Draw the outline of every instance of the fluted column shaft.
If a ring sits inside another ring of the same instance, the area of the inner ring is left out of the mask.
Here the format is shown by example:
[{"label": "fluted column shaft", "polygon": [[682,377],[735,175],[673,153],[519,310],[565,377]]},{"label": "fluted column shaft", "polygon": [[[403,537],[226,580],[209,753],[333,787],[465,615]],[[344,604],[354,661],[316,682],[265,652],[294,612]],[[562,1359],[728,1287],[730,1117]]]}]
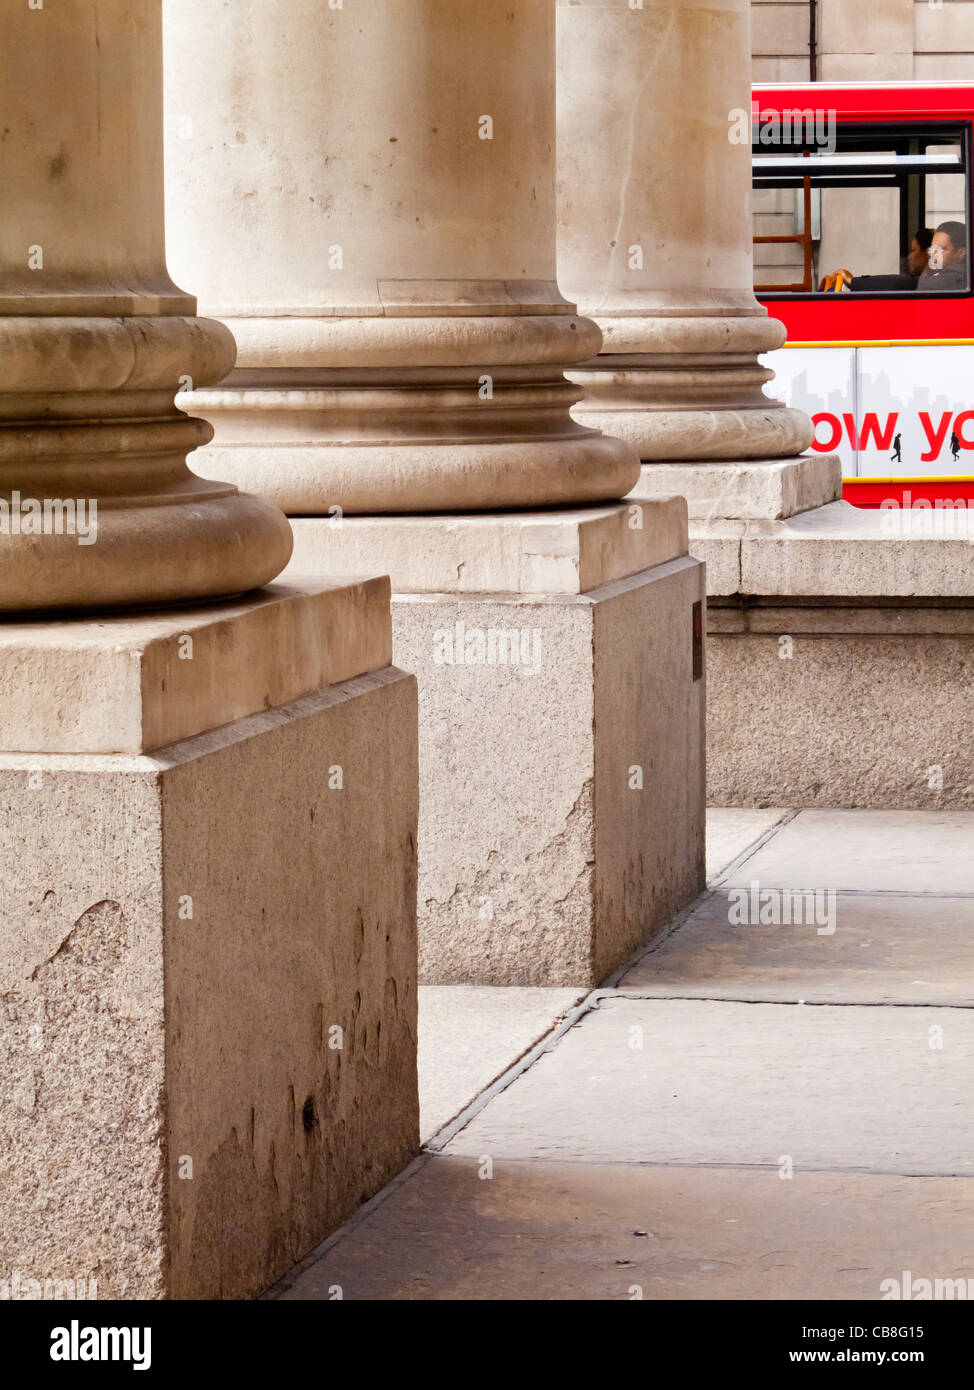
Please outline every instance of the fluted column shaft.
[{"label": "fluted column shaft", "polygon": [[194,393],[193,406],[214,423],[219,469],[293,512],[417,512],[570,503],[617,498],[634,482],[638,467],[631,449],[571,420],[570,407],[580,396],[562,370],[598,352],[600,333],[559,294],[555,274],[554,128],[554,0],[356,0],[338,7],[314,0],[165,0],[168,234],[173,271],[197,287],[202,308],[230,326],[238,342],[237,368],[217,389]]},{"label": "fluted column shaft", "polygon": [[761,388],[774,374],[757,363],[757,355],[782,345],[785,328],[759,305],[753,293],[750,147],[729,140],[732,111],[750,112],[750,0],[577,0],[558,0],[558,274],[563,288],[603,330],[602,354],[570,375],[586,391],[575,418],[630,440],[644,460],[743,459],[794,455],[811,443],[811,424],[804,415],[769,399]]},{"label": "fluted column shaft", "polygon": [[67,0],[36,8],[6,3],[0,14],[0,473],[0,610],[157,603],[239,592],[262,584],[283,569],[291,549],[286,519],[259,499],[240,496],[233,485],[203,481],[186,468],[186,454],[210,438],[210,427],[174,408],[179,385],[218,380],[234,362],[234,341],[220,324],[196,318],[196,300],[176,287],[166,272],[163,217],[161,0]]}]

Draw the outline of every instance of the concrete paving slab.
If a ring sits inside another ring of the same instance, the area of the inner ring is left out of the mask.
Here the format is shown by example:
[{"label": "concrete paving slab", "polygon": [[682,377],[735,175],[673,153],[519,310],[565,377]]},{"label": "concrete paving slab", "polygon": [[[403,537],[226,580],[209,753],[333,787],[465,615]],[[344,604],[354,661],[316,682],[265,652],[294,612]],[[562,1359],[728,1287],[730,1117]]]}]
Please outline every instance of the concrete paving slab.
[{"label": "concrete paving slab", "polygon": [[708,808],[706,814],[706,872],[708,882],[712,880],[739,855],[770,829],[781,822],[791,812],[780,808],[759,809],[739,808]]},{"label": "concrete paving slab", "polygon": [[[721,890],[699,905],[676,932],[651,949],[620,981],[619,988],[668,997],[821,1003],[946,1003],[974,1006],[974,898],[905,897],[837,894],[834,898],[834,933],[820,935],[817,923],[829,917],[825,910],[808,925],[730,925],[729,916],[738,906],[730,894]],[[830,901],[823,893],[817,906],[827,909]]]},{"label": "concrete paving slab", "polygon": [[851,810],[808,810],[801,811],[729,879],[725,887],[759,880],[763,887],[819,887],[877,892],[936,893],[945,894],[974,893],[974,812]]},{"label": "concrete paving slab", "polygon": [[297,1279],[281,1297],[288,1300],[343,1299],[396,1300],[511,1300],[881,1299],[884,1280],[913,1278],[973,1279],[974,1206],[970,1179],[908,1179],[856,1174],[828,1175],[798,1172],[786,1181],[776,1171],[658,1168],[621,1165],[495,1162],[491,1179],[483,1179],[478,1161],[437,1157],[429,1160]]},{"label": "concrete paving slab", "polygon": [[428,1140],[552,1028],[586,995],[584,989],[459,986],[420,986],[418,993],[419,1085],[422,1141]]},{"label": "concrete paving slab", "polygon": [[702,1001],[606,998],[509,1087],[496,1097],[446,1146],[445,1153],[502,1158],[775,1166],[787,1155],[798,1169],[846,1169],[905,1174],[965,1175],[974,1173],[974,1109],[970,1102],[974,1070],[974,1011],[964,1009],[750,1004]]}]

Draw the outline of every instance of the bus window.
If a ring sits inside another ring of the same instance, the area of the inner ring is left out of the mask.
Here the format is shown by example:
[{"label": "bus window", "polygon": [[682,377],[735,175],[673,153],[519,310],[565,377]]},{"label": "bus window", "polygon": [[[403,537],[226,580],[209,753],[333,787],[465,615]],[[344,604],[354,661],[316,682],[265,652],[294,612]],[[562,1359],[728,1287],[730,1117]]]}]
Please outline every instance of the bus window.
[{"label": "bus window", "polygon": [[757,145],[752,150],[755,288],[759,293],[815,295],[841,293],[878,295],[919,294],[926,296],[971,293],[967,238],[970,155],[967,131],[932,122],[920,126],[840,124],[833,151],[809,146],[765,149]]}]

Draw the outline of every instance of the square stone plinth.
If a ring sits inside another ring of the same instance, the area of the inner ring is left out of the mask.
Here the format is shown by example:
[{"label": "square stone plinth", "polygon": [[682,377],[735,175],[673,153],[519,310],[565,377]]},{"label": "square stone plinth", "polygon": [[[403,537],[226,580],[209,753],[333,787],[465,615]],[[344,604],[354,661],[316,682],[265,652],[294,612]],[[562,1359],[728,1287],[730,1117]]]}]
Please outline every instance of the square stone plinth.
[{"label": "square stone plinth", "polygon": [[[416,691],[414,678],[386,665],[148,753],[0,753],[0,795],[4,816],[0,873],[0,1279],[95,1280],[99,1298],[237,1298],[257,1294],[318,1243],[403,1166],[417,1148],[415,864],[417,801]],[[252,657],[279,661],[294,615]]]},{"label": "square stone plinth", "polygon": [[294,552],[285,575],[389,573],[394,593],[491,593],[535,595],[583,593],[688,553],[687,509],[682,497],[660,496],[591,508],[528,513],[361,516],[338,518],[293,518]]},{"label": "square stone plinth", "polygon": [[597,985],[701,889],[704,871],[704,692],[702,636],[703,566],[686,555],[686,510],[681,498],[582,511],[469,518],[355,518],[332,530],[327,520],[298,520],[295,564],[334,563],[334,545],[346,562],[390,564],[393,586],[393,645],[396,664],[417,674],[420,691],[420,816],[419,871],[420,974],[425,983],[584,986]]},{"label": "square stone plinth", "polygon": [[83,753],[146,752],[290,701],[321,688],[390,665],[389,578],[385,575],[354,580],[321,577],[306,585],[273,584],[241,600],[162,610],[151,615],[126,613],[50,621],[5,622],[0,627],[0,746],[3,750]]},{"label": "square stone plinth", "polygon": [[628,500],[640,500],[660,494],[679,494],[686,498],[691,521],[734,520],[781,520],[836,501],[842,494],[842,463],[837,455],[809,453],[791,458],[738,461],[652,462],[643,464],[639,481]]}]

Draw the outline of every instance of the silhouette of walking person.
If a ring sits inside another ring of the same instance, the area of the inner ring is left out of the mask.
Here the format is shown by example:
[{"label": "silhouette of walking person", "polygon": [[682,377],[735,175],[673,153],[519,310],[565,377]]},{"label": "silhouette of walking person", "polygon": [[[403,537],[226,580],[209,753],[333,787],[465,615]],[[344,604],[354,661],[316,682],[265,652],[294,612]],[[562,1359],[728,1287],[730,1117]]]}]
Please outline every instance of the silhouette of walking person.
[{"label": "silhouette of walking person", "polygon": [[950,449],[954,462],[957,462],[960,450],[960,442],[955,431],[952,431],[950,441]]},{"label": "silhouette of walking person", "polygon": [[891,456],[891,461],[902,462],[901,451],[901,436],[898,432],[893,439],[893,452]]}]

